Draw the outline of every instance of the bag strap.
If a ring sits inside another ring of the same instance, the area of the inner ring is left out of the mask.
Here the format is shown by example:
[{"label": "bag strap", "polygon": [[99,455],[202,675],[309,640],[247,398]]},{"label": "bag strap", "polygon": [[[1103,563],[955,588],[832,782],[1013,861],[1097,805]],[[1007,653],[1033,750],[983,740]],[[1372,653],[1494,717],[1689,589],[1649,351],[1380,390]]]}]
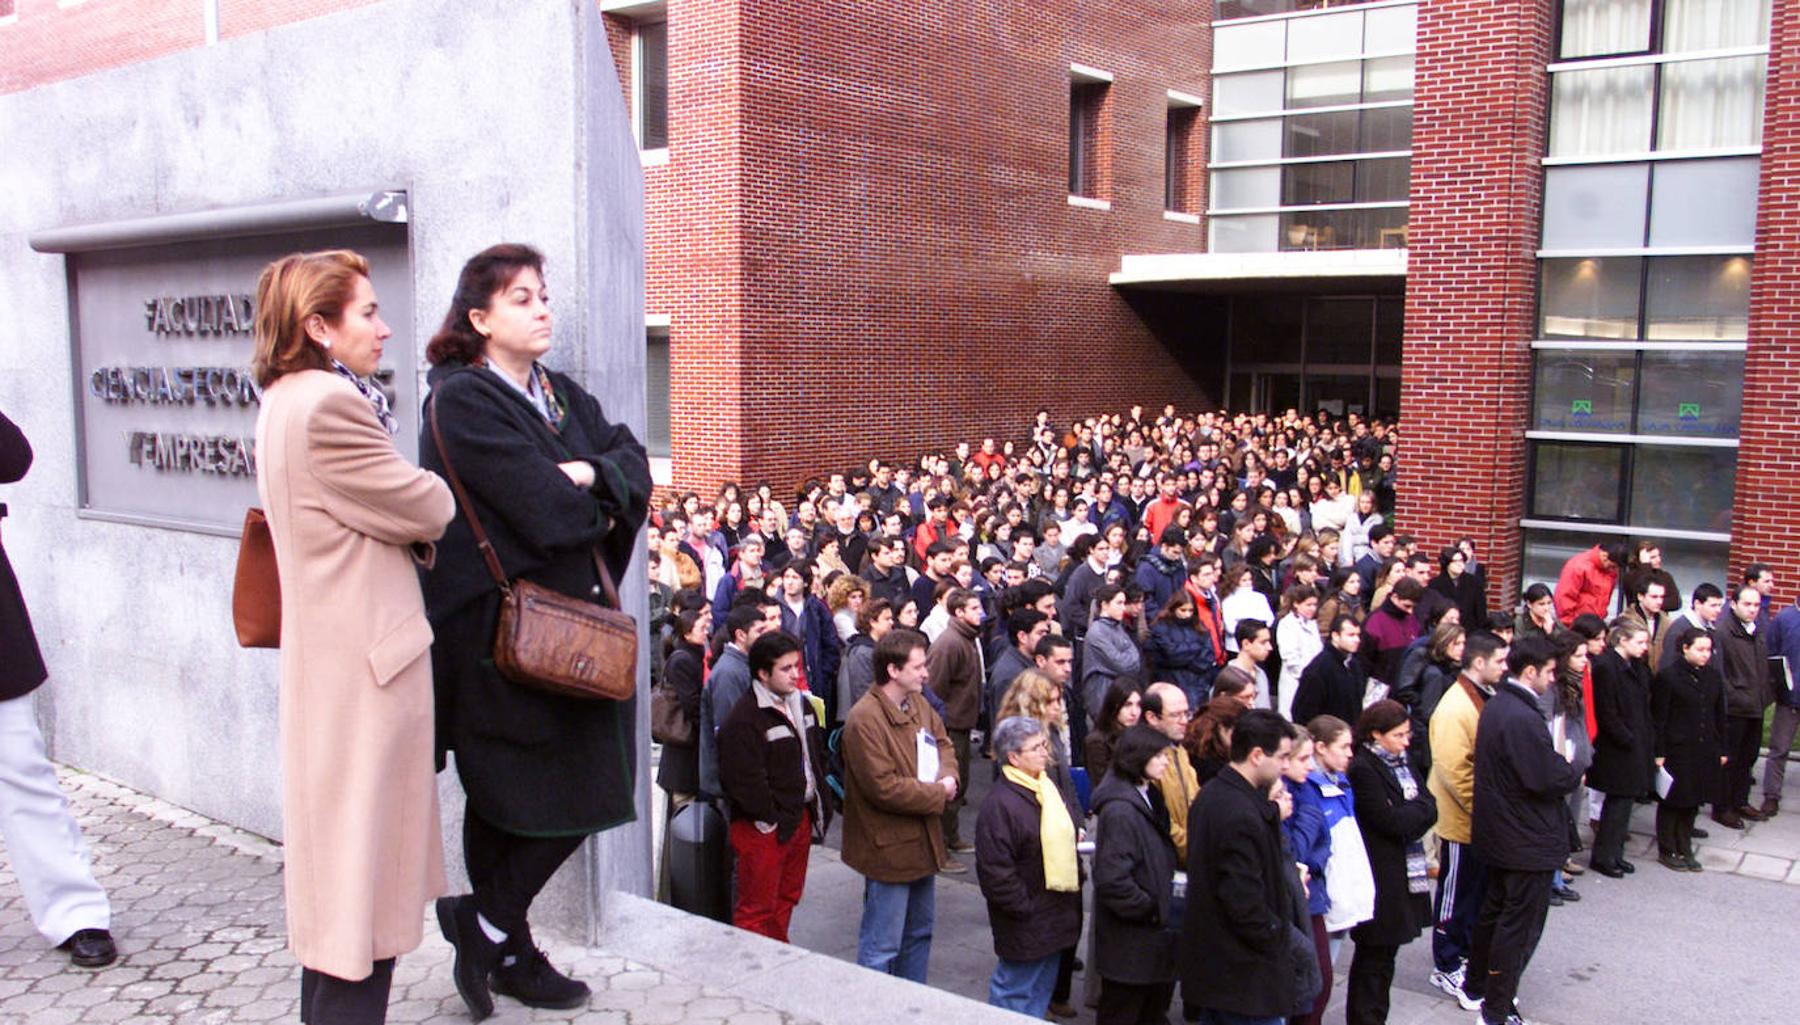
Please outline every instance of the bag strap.
[{"label": "bag strap", "polygon": [[[502,592],[510,595],[511,587],[495,551],[481,523],[471,500],[458,475],[450,458],[441,432],[435,402],[428,399],[428,417],[435,445],[445,470],[445,474],[464,513],[488,570]],[[623,609],[612,577],[597,548],[591,551],[604,596],[614,609]]]}]

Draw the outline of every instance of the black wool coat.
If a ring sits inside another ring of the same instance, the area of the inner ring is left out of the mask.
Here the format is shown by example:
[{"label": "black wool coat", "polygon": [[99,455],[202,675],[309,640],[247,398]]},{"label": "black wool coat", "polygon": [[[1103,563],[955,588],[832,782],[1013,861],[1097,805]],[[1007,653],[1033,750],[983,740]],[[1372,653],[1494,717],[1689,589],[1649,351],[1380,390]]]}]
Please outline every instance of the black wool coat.
[{"label": "black wool coat", "polygon": [[1157,787],[1151,786],[1148,797],[1118,775],[1109,775],[1094,792],[1093,803],[1097,821],[1096,851],[1093,859],[1095,969],[1103,979],[1134,985],[1160,984],[1175,981],[1178,932],[1169,925],[1173,874],[1178,862],[1169,830],[1169,820]]},{"label": "black wool coat", "polygon": [[[436,635],[433,650],[439,752],[455,751],[457,769],[472,809],[493,826],[525,836],[585,835],[634,818],[634,703],[560,697],[508,681],[493,667],[492,648],[502,595],[479,553],[460,496],[457,513],[438,545],[436,563],[422,578],[428,615]],[[427,413],[435,405],[449,455],[508,579],[524,578],[566,595],[599,602],[601,593],[592,553],[599,551],[615,581],[623,580],[647,513],[650,480],[646,452],[628,428],[607,422],[597,401],[566,375],[551,372],[552,387],[568,407],[559,431],[552,428],[520,392],[488,368],[446,362],[431,371]],[[426,416],[420,446],[421,466],[448,477]],[[590,490],[575,486],[557,464],[579,459],[595,466],[596,484]]]},{"label": "black wool coat", "polygon": [[987,903],[996,956],[1011,961],[1035,961],[1076,945],[1082,928],[1081,891],[1053,892],[1046,889],[1040,826],[1042,811],[1036,795],[1003,775],[987,793],[980,810],[975,837],[978,882]]},{"label": "black wool coat", "polygon": [[1352,938],[1361,944],[1400,945],[1412,941],[1431,921],[1429,893],[1411,894],[1407,875],[1406,846],[1422,839],[1437,819],[1435,799],[1425,785],[1425,773],[1413,768],[1418,794],[1407,801],[1396,773],[1378,755],[1359,745],[1347,773],[1354,797],[1356,822],[1362,834],[1375,885],[1374,917],[1352,929]]},{"label": "black wool coat", "polygon": [[1722,679],[1714,666],[1694,667],[1675,648],[1671,659],[1653,679],[1652,708],[1656,734],[1655,756],[1665,758],[1664,767],[1674,779],[1669,793],[1661,800],[1671,808],[1695,808],[1716,798],[1726,720],[1726,701]]},{"label": "black wool coat", "polygon": [[1518,871],[1550,871],[1562,866],[1570,853],[1566,797],[1581,781],[1581,770],[1557,753],[1537,699],[1524,685],[1507,679],[1484,706],[1477,729],[1475,754],[1472,838],[1476,853],[1491,866]]},{"label": "black wool coat", "polygon": [[687,745],[664,744],[657,779],[657,784],[669,793],[694,794],[699,791],[698,732],[700,721],[700,704],[703,687],[703,651],[698,645],[678,640],[665,663],[664,676],[666,683],[674,692],[678,703],[695,731],[695,742]]},{"label": "black wool coat", "polygon": [[1652,716],[1651,675],[1646,661],[1626,658],[1610,647],[1592,660],[1593,703],[1597,729],[1593,761],[1587,776],[1587,785],[1611,797],[1634,798],[1652,794],[1655,728]]},{"label": "black wool coat", "polygon": [[1344,655],[1327,642],[1326,646],[1301,672],[1292,705],[1293,722],[1304,724],[1321,714],[1329,714],[1353,725],[1360,716],[1367,684],[1367,675],[1359,658],[1351,655],[1347,664]]},{"label": "black wool coat", "polygon": [[[3,545],[0,543],[0,700],[10,700],[31,693],[47,678],[47,672],[23,596]],[[11,484],[23,478],[33,462],[33,452],[22,431],[5,414],[0,414],[0,484]]]}]

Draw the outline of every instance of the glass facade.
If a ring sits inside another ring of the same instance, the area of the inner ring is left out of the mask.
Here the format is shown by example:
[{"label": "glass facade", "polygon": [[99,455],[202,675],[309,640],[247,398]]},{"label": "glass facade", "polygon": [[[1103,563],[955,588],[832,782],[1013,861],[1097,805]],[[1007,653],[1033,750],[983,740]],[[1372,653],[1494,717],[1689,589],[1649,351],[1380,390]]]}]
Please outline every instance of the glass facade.
[{"label": "glass facade", "polygon": [[1748,325],[1770,0],[1561,0],[1545,179],[1525,538],[1526,580],[1553,580],[1562,561],[1602,533],[1658,539],[1679,582],[1722,581],[1729,542]]},{"label": "glass facade", "polygon": [[1401,341],[1404,302],[1401,296],[1311,296],[1275,295],[1235,297],[1230,301],[1226,406],[1274,413],[1293,408],[1307,412],[1323,409],[1337,416],[1354,412],[1367,416],[1392,417],[1398,415]]},{"label": "glass facade", "polygon": [[1215,252],[1404,248],[1407,237],[1416,6],[1377,7],[1271,2],[1220,4],[1220,19],[1276,14],[1296,15],[1214,27],[1213,135],[1209,221],[1211,248]]}]

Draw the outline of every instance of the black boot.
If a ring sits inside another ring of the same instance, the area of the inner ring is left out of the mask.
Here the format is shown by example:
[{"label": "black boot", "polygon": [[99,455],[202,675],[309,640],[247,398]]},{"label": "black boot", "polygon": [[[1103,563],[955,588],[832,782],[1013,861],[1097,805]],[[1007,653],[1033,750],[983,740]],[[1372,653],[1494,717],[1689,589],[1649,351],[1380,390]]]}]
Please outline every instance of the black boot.
[{"label": "black boot", "polygon": [[589,985],[561,974],[536,946],[528,928],[510,935],[502,947],[501,959],[493,973],[493,991],[513,998],[529,1007],[549,1009],[572,1009],[586,1005],[591,995]]},{"label": "black boot", "polygon": [[482,1021],[494,1013],[494,1005],[488,982],[489,975],[500,961],[501,945],[492,941],[481,928],[472,896],[438,898],[435,906],[441,930],[455,951],[453,974],[454,982],[474,1021]]}]

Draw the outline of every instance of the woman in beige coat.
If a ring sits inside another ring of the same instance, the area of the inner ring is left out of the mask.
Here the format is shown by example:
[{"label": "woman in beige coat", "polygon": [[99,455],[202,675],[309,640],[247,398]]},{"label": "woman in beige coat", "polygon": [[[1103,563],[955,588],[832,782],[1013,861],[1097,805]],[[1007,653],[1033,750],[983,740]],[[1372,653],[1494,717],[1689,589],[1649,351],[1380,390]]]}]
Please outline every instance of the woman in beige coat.
[{"label": "woman in beige coat", "polygon": [[280,716],[287,913],[291,948],[302,967],[301,1021],[317,1025],[384,1021],[395,957],[421,941],[424,905],[445,891],[433,757],[434,711],[428,626],[414,563],[428,563],[455,506],[441,479],[406,462],[393,445],[394,422],[383,394],[371,383],[387,336],[362,257],[347,250],[289,255],[266,268],[258,285],[255,370],[264,392],[256,433],[259,490],[275,543],[282,598]]}]

